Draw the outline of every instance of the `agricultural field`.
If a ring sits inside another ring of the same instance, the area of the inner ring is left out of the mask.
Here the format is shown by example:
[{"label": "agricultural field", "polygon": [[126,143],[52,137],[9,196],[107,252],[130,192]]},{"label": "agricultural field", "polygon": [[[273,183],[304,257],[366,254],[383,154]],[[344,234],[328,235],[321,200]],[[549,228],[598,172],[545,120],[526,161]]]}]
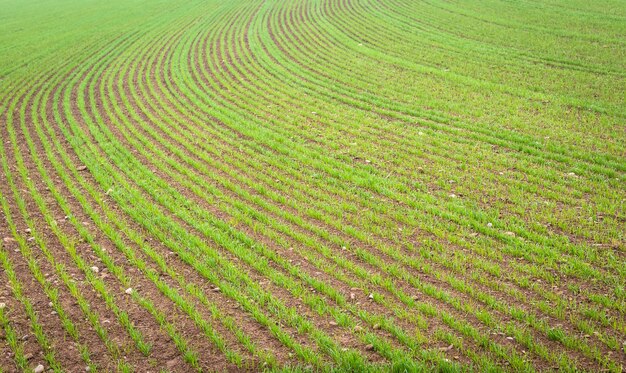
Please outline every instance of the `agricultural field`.
[{"label": "agricultural field", "polygon": [[281,0],[0,0],[0,372],[378,371],[412,372],[419,371],[624,371],[626,367],[626,3],[622,0]]}]

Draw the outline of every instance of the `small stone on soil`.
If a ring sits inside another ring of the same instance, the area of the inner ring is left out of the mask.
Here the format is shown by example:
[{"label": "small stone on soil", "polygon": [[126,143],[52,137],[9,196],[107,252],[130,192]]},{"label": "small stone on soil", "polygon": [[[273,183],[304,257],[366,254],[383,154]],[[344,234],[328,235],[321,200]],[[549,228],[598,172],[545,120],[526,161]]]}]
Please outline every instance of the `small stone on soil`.
[{"label": "small stone on soil", "polygon": [[331,321],[330,320],[329,325],[333,326],[337,326],[338,325],[337,322],[333,321]]},{"label": "small stone on soil", "polygon": [[44,371],[44,366],[41,364],[40,364],[34,369],[34,373],[43,373]]},{"label": "small stone on soil", "polygon": [[489,227],[492,227],[494,225],[491,223],[487,223],[488,228]]},{"label": "small stone on soil", "polygon": [[14,242],[15,240],[11,237],[4,237],[3,240],[5,243]]},{"label": "small stone on soil", "polygon": [[92,266],[91,269],[94,273],[99,273],[99,268],[96,266]]},{"label": "small stone on soil", "polygon": [[176,359],[171,359],[166,363],[166,367],[169,369],[171,369],[175,367],[178,363],[178,360]]},{"label": "small stone on soil", "polygon": [[0,309],[2,309],[6,308],[6,303],[2,302],[1,304],[0,302]]},{"label": "small stone on soil", "polygon": [[77,167],[78,172],[79,171],[82,171],[87,170],[87,166],[82,165],[82,166]]},{"label": "small stone on soil", "polygon": [[374,297],[373,293],[369,293],[371,294],[367,297],[370,299],[374,299]]},{"label": "small stone on soil", "polygon": [[127,288],[129,289],[126,289],[125,293],[130,295],[131,294],[133,293],[133,289],[131,288]]}]

